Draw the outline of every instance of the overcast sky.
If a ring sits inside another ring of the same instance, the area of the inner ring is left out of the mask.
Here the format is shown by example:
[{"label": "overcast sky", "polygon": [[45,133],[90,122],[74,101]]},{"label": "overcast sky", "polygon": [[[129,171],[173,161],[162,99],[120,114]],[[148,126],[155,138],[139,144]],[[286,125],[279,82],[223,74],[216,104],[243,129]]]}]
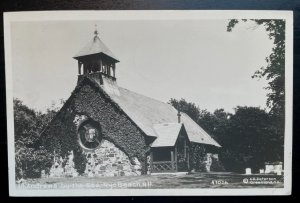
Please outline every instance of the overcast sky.
[{"label": "overcast sky", "polygon": [[11,27],[12,41],[13,96],[23,100],[29,107],[44,111],[52,102],[61,99],[67,99],[76,85],[77,79],[77,61],[72,57],[93,38],[94,24],[97,24],[100,38],[110,49],[121,63],[117,64],[116,75],[119,86],[165,102],[172,98],[178,99],[183,98],[198,105],[202,109],[213,111],[218,108],[223,108],[231,113],[236,105],[259,106],[265,109],[266,91],[262,88],[267,85],[265,80],[251,79],[252,74],[262,66],[266,65],[265,58],[270,54],[273,43],[268,37],[264,28],[251,23],[239,23],[232,32],[226,32],[227,20],[181,20],[171,21],[167,20],[161,21],[74,21],[14,22]]}]

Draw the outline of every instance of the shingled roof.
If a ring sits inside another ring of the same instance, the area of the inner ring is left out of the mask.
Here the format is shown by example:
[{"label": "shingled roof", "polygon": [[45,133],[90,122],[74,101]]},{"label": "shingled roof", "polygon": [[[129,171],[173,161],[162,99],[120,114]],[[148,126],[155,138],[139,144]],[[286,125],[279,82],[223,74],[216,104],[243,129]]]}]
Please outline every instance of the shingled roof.
[{"label": "shingled roof", "polygon": [[152,143],[151,147],[159,147],[174,146],[178,137],[180,131],[183,125],[181,124],[183,123],[165,123],[163,124],[154,124],[153,127],[156,132],[158,136],[156,140]]},{"label": "shingled roof", "polygon": [[119,61],[109,49],[101,40],[98,36],[95,36],[92,40],[77,53],[77,54],[73,57],[77,59],[78,58],[89,55],[98,54],[102,53],[110,57],[116,61],[119,62]]},{"label": "shingled roof", "polygon": [[[167,127],[169,128],[164,130],[175,130],[178,123],[177,111],[172,105],[153,99],[131,91],[118,86],[119,94],[115,94],[110,91],[106,93],[111,97],[111,99],[117,103],[123,110],[148,136],[159,137],[157,130],[158,125],[169,123],[173,123],[172,127]],[[190,141],[193,142],[211,145],[218,147],[221,147],[216,141],[185,113],[181,113],[181,120],[184,125]],[[176,136],[179,134],[177,132]]]}]

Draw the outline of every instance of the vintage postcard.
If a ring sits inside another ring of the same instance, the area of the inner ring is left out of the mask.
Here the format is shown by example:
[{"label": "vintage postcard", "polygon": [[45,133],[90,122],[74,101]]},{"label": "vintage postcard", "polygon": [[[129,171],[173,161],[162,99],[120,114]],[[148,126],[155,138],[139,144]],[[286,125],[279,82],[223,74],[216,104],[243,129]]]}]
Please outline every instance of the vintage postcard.
[{"label": "vintage postcard", "polygon": [[289,11],[195,11],[71,11],[13,12],[4,13],[6,86],[7,108],[9,179],[9,191],[11,196],[103,196],[230,195],[291,195],[292,169],[292,141],[293,13]]}]

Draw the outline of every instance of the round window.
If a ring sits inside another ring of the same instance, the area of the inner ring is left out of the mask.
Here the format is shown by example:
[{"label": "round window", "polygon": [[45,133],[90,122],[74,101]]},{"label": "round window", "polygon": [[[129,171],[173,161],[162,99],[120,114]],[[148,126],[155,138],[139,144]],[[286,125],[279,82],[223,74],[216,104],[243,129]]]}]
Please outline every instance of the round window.
[{"label": "round window", "polygon": [[80,146],[88,150],[92,150],[97,148],[100,145],[102,137],[100,132],[98,128],[97,128],[95,124],[89,121],[85,121],[79,126],[78,131],[78,137]]}]

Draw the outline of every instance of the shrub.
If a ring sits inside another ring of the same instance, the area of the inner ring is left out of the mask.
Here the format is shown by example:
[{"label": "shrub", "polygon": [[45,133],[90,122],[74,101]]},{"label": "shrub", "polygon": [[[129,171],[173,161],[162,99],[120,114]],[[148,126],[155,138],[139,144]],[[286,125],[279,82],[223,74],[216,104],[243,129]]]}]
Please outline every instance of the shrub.
[{"label": "shrub", "polygon": [[40,144],[40,134],[42,130],[48,123],[55,114],[55,110],[48,109],[46,114],[41,113],[29,108],[25,105],[18,99],[14,99],[14,118],[15,132],[14,136],[15,140],[15,169],[16,179],[27,178],[39,178],[41,175],[41,171],[45,170],[46,173],[49,172],[51,165],[52,165],[53,155],[42,146]]},{"label": "shrub", "polygon": [[83,154],[82,149],[78,147],[74,150],[74,159],[73,159],[75,166],[75,168],[79,175],[82,175],[84,173],[87,161],[86,156],[87,155]]}]

